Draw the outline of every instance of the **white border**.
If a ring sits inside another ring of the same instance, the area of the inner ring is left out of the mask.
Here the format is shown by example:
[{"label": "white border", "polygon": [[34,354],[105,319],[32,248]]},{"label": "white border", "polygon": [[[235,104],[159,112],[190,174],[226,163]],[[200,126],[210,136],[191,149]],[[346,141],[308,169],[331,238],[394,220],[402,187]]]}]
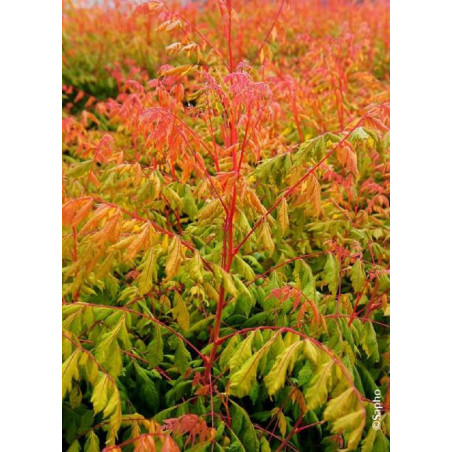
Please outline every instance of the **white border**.
[{"label": "white border", "polygon": [[[1,158],[0,192],[2,201],[0,226],[1,250],[1,318],[0,339],[1,353],[0,394],[4,416],[0,441],[2,450],[26,450],[30,444],[41,450],[55,451],[61,448],[60,355],[61,339],[60,280],[61,106],[61,3],[56,1],[8,0],[3,3],[0,16]],[[452,229],[452,74],[450,46],[452,42],[451,5],[443,0],[393,1],[391,6],[392,182],[392,319],[391,340],[392,362],[392,431],[391,446],[397,451],[446,450],[449,439],[450,372],[452,256],[450,233]]]},{"label": "white border", "polygon": [[392,373],[391,386],[392,430],[391,445],[395,451],[442,451],[448,449],[450,426],[451,343],[452,267],[451,239],[452,223],[452,136],[452,63],[450,47],[452,42],[451,3],[443,0],[421,0],[407,1],[393,0],[391,6],[391,78],[392,148],[391,211],[392,275],[391,282],[392,316],[391,331]]},{"label": "white border", "polygon": [[51,452],[61,450],[61,213],[61,1],[7,0],[1,4],[0,21],[0,148],[1,156],[0,187],[0,238],[1,242],[0,273],[0,344],[1,350],[0,399],[3,416],[0,425],[0,449],[6,451],[44,450]]}]

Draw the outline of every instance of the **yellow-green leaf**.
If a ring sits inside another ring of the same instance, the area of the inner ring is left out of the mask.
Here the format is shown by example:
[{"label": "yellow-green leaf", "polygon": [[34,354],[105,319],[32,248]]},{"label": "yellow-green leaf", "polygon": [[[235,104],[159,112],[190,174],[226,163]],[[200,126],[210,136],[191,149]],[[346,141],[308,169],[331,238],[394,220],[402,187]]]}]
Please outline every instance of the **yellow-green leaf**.
[{"label": "yellow-green leaf", "polygon": [[351,276],[352,285],[355,292],[360,292],[363,288],[365,280],[365,273],[363,264],[361,260],[357,259],[352,268],[350,278]]},{"label": "yellow-green leaf", "polygon": [[237,336],[233,336],[229,341],[227,345],[224,349],[220,356],[219,362],[221,370],[225,370],[228,366],[230,364],[230,360],[233,355],[239,341],[239,337]]},{"label": "yellow-green leaf", "polygon": [[334,361],[328,361],[317,367],[313,377],[309,386],[305,392],[305,396],[308,410],[314,410],[323,405],[327,401],[328,393],[331,391],[333,382],[333,375]]},{"label": "yellow-green leaf", "polygon": [[163,360],[163,343],[162,339],[160,326],[156,326],[156,330],[155,335],[153,339],[148,346],[147,351],[146,357],[149,362],[149,367],[154,367],[160,364]]},{"label": "yellow-green leaf", "polygon": [[273,254],[275,247],[272,237],[270,227],[267,221],[263,221],[265,222],[261,225],[261,231],[259,236],[259,240],[262,241],[264,248],[269,251],[270,256]]},{"label": "yellow-green leaf", "polygon": [[325,410],[323,414],[324,419],[328,421],[332,421],[341,417],[352,411],[357,401],[355,390],[352,386],[350,388],[343,392],[337,397],[334,398],[329,401]]},{"label": "yellow-green leaf", "polygon": [[107,445],[111,445],[115,443],[116,436],[119,429],[121,425],[122,417],[120,398],[119,392],[116,387],[112,396],[114,406],[113,411],[109,419],[110,427],[109,431],[107,435],[107,439],[106,441]]},{"label": "yellow-green leaf", "polygon": [[233,280],[230,274],[227,272],[222,268],[221,269],[220,268],[221,272],[223,286],[228,293],[235,297],[238,295],[238,291],[234,284]]},{"label": "yellow-green leaf", "polygon": [[318,362],[320,357],[320,353],[317,347],[309,340],[304,340],[303,343],[303,352],[306,357],[312,362],[315,364],[319,363]]},{"label": "yellow-green leaf", "polygon": [[174,365],[182,375],[186,372],[189,366],[189,362],[191,357],[190,353],[187,350],[182,340],[178,338],[178,342],[174,357]]},{"label": "yellow-green leaf", "polygon": [[277,417],[278,423],[278,427],[283,437],[286,435],[287,428],[287,424],[286,419],[283,413],[283,412],[278,409]]},{"label": "yellow-green leaf", "polygon": [[93,430],[89,430],[91,431],[87,434],[87,438],[84,447],[84,452],[99,452],[100,450],[99,443],[99,439]]},{"label": "yellow-green leaf", "polygon": [[[162,73],[163,76],[172,76],[177,75],[182,76],[186,74],[191,70],[193,66],[191,65],[182,65],[167,70]],[[169,30],[168,26],[166,30]]]},{"label": "yellow-green leaf", "polygon": [[67,450],[67,452],[80,452],[81,449],[80,444],[76,439]]},{"label": "yellow-green leaf", "polygon": [[236,349],[230,359],[229,365],[231,373],[234,373],[237,369],[241,368],[244,363],[251,357],[252,351],[252,343],[256,332],[252,332]]},{"label": "yellow-green leaf", "polygon": [[259,363],[266,353],[274,340],[274,338],[266,342],[257,352],[247,359],[247,361],[242,365],[238,371],[231,374],[230,381],[230,392],[231,394],[241,398],[249,394],[252,385],[256,378]]},{"label": "yellow-green leaf", "polygon": [[[122,367],[122,358],[121,349],[118,343],[117,336],[119,329],[117,331],[113,330],[113,331],[106,334],[103,339],[96,348],[95,355],[97,359],[112,377],[115,378],[121,373]],[[120,326],[118,327],[122,327],[122,321]]]},{"label": "yellow-green leaf", "polygon": [[375,428],[370,428],[369,431],[368,435],[366,437],[363,441],[361,447],[361,452],[373,452],[374,448],[374,445],[377,434],[377,430],[373,429]]},{"label": "yellow-green leaf", "polygon": [[174,298],[175,306],[172,310],[173,317],[175,318],[179,325],[184,331],[188,331],[190,327],[189,314],[187,306],[185,302],[178,292],[174,292]]},{"label": "yellow-green leaf", "polygon": [[269,396],[274,395],[284,384],[285,379],[288,368],[291,369],[298,356],[297,355],[298,350],[300,349],[303,343],[301,341],[297,341],[287,348],[283,353],[279,354],[270,372],[265,376],[264,381],[265,385],[267,388]]},{"label": "yellow-green leaf", "polygon": [[91,401],[93,404],[94,409],[94,413],[96,414],[103,410],[107,403],[108,399],[107,388],[108,390],[107,384],[108,378],[106,374],[102,374],[94,387],[92,394]]},{"label": "yellow-green leaf", "polygon": [[283,197],[278,210],[278,216],[277,214],[278,221],[280,225],[283,236],[287,230],[289,226],[288,208],[286,199],[287,198]]},{"label": "yellow-green leaf", "polygon": [[329,253],[324,267],[324,279],[327,284],[331,294],[336,295],[337,290],[339,282],[339,265],[336,258],[333,254]]},{"label": "yellow-green leaf", "polygon": [[140,295],[144,295],[151,290],[153,285],[153,281],[156,277],[157,270],[156,267],[156,263],[155,252],[153,248],[148,251],[148,253],[143,258],[142,262],[140,266],[141,272],[137,280]]},{"label": "yellow-green leaf", "polygon": [[173,236],[170,244],[168,250],[168,255],[165,268],[168,280],[178,274],[180,266],[184,259],[184,255],[180,238],[177,236]]},{"label": "yellow-green leaf", "polygon": [[352,412],[335,420],[332,425],[332,431],[335,433],[349,433],[348,438],[347,450],[354,450],[358,445],[361,438],[362,434],[365,424],[365,410],[361,409],[360,410]]},{"label": "yellow-green leaf", "polygon": [[203,267],[203,263],[200,254],[196,251],[193,257],[190,261],[189,268],[189,272],[194,281],[202,283],[203,281],[203,277],[202,273]]},{"label": "yellow-green leaf", "polygon": [[66,176],[71,177],[78,178],[80,177],[89,171],[93,166],[93,162],[92,160],[88,160],[73,166],[66,174]]},{"label": "yellow-green leaf", "polygon": [[240,256],[236,255],[234,258],[234,262],[236,266],[237,272],[247,280],[250,281],[254,279],[255,278],[255,274],[253,270],[250,265],[243,260]]},{"label": "yellow-green leaf", "polygon": [[73,378],[77,380],[79,378],[78,361],[81,351],[78,349],[71,354],[63,364],[62,369],[62,386],[63,398],[65,397],[66,393],[72,391],[72,380]]}]

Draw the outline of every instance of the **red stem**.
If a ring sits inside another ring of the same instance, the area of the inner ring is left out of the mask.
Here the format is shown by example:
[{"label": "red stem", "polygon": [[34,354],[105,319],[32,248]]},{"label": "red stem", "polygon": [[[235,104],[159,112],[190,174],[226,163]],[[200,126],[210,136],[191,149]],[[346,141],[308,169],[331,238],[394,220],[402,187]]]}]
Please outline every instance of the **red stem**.
[{"label": "red stem", "polygon": [[233,70],[234,66],[233,62],[232,49],[232,0],[227,0],[228,20],[228,24],[227,39],[228,43],[229,65],[229,72],[231,73]]}]

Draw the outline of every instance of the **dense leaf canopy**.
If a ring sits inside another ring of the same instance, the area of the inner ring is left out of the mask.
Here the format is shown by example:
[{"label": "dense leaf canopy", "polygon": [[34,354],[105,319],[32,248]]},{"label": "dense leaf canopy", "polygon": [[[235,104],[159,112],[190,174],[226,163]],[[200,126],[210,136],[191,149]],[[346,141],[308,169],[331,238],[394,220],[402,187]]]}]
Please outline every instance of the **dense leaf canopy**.
[{"label": "dense leaf canopy", "polygon": [[[63,47],[63,445],[67,451],[240,451],[389,450],[389,5],[386,1],[356,2],[341,0],[315,1],[214,0],[181,4],[152,0],[136,8],[122,1],[99,5],[64,2]],[[381,406],[375,430],[376,393]]]}]

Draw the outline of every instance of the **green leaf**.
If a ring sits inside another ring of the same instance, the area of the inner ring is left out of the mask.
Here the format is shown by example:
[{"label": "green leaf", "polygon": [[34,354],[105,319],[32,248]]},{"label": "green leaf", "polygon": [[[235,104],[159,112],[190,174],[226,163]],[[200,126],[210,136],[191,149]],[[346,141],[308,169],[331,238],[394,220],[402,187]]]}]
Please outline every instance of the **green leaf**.
[{"label": "green leaf", "polygon": [[78,178],[90,171],[90,170],[93,166],[93,161],[91,160],[87,160],[72,167],[66,174],[66,176],[71,177]]},{"label": "green leaf", "polygon": [[237,287],[240,294],[241,295],[243,295],[243,298],[246,298],[250,304],[250,309],[254,304],[254,300],[250,292],[244,283],[238,277],[234,275],[233,279],[236,289]]},{"label": "green leaf", "polygon": [[189,367],[189,364],[191,357],[190,353],[187,350],[182,340],[178,338],[177,348],[174,357],[174,365],[183,376]]},{"label": "green leaf", "polygon": [[259,242],[261,242],[265,250],[269,251],[269,256],[273,255],[273,253],[275,249],[275,245],[272,236],[271,232],[271,228],[268,222],[269,221],[264,221],[261,225],[260,227]]},{"label": "green leaf", "polygon": [[353,408],[356,404],[357,400],[354,387],[351,387],[345,391],[338,396],[334,398],[329,401],[325,410],[323,414],[324,419],[328,421],[332,421],[337,419],[349,413]]},{"label": "green leaf", "polygon": [[140,393],[139,391],[140,396],[147,406],[154,411],[158,409],[159,405],[159,393],[155,384],[153,380],[149,378],[144,385],[140,389]]},{"label": "green leaf", "polygon": [[102,340],[96,348],[95,354],[96,358],[113,378],[115,378],[120,375],[122,368],[122,358],[121,349],[118,343],[117,336],[119,328],[104,335]]},{"label": "green leaf", "polygon": [[67,452],[80,452],[81,448],[80,444],[76,439],[67,450]]},{"label": "green leaf", "polygon": [[280,431],[282,436],[285,437],[287,429],[287,423],[286,418],[283,413],[282,411],[278,410],[276,415],[277,417],[278,427]]},{"label": "green leaf", "polygon": [[171,242],[168,249],[168,255],[165,268],[168,280],[175,276],[176,276],[179,270],[180,266],[184,259],[184,252],[182,248],[182,244],[180,238],[176,235],[172,237]]},{"label": "green leaf", "polygon": [[258,352],[250,357],[241,367],[240,370],[233,374],[230,378],[230,394],[236,396],[240,398],[244,397],[249,394],[252,385],[256,378],[258,366],[262,353]]},{"label": "green leaf", "polygon": [[311,300],[315,301],[315,296],[316,288],[315,279],[313,275],[311,267],[303,260],[298,260],[295,264],[294,272],[295,284],[297,288],[301,289],[306,296]]},{"label": "green leaf", "polygon": [[286,199],[287,198],[283,197],[279,207],[277,215],[278,221],[280,225],[283,236],[286,232],[289,226],[288,208]]},{"label": "green leaf", "polygon": [[202,262],[200,254],[197,252],[195,252],[193,257],[194,258],[190,259],[188,267],[190,275],[195,282],[199,282],[202,283],[203,281],[203,277],[202,273],[203,269],[203,262]]},{"label": "green leaf", "polygon": [[140,397],[149,408],[153,410],[157,410],[159,405],[159,393],[157,389],[156,385],[147,372],[142,368],[138,364],[134,363],[135,372],[136,372],[139,389],[139,393]]},{"label": "green leaf", "polygon": [[238,291],[234,284],[233,280],[230,274],[227,272],[222,268],[220,268],[223,286],[228,293],[234,297],[238,296]]},{"label": "green leaf", "polygon": [[246,411],[234,401],[230,399],[231,407],[231,411],[232,423],[231,427],[233,431],[241,442],[246,452],[259,452],[259,442],[257,438],[256,432],[250,419]]},{"label": "green leaf", "polygon": [[361,448],[361,452],[373,452],[374,450],[374,445],[377,434],[377,430],[370,428],[369,431],[368,435],[366,437],[362,442]]},{"label": "green leaf", "polygon": [[195,333],[205,330],[207,330],[209,324],[214,321],[215,315],[211,315],[206,318],[202,319],[195,323],[191,326],[188,333],[192,334]]},{"label": "green leaf", "polygon": [[[245,295],[238,298],[235,309],[235,316],[243,314],[245,317],[249,316],[254,305],[253,300],[250,296]],[[228,319],[228,323],[230,323],[232,319],[230,316]],[[237,286],[240,287],[240,285]]]},{"label": "green leaf", "polygon": [[390,279],[388,274],[379,274],[377,277],[377,278],[379,289],[382,292],[384,292],[388,290],[390,286]]},{"label": "green leaf", "polygon": [[270,444],[264,436],[262,436],[260,440],[260,452],[272,452],[271,449]]},{"label": "green leaf", "polygon": [[339,266],[338,262],[336,258],[333,254],[329,253],[324,267],[324,279],[327,284],[331,294],[336,295],[337,290],[339,281]]},{"label": "green leaf", "polygon": [[107,404],[108,398],[108,392],[107,394],[108,385],[107,384],[108,378],[106,374],[101,374],[101,375],[93,390],[91,398],[91,402],[93,403],[94,411],[95,415],[96,414],[103,410]]},{"label": "green leaf", "polygon": [[175,292],[174,295],[175,306],[172,310],[173,317],[174,317],[183,331],[187,332],[190,327],[190,319],[188,309],[183,299],[179,294],[180,293]]},{"label": "green leaf", "polygon": [[372,323],[369,321],[364,324],[364,333],[362,341],[362,346],[368,358],[370,358],[373,362],[377,362],[379,359],[379,353],[377,340],[375,331]]},{"label": "green leaf", "polygon": [[107,436],[106,444],[110,445],[114,444],[116,437],[118,431],[121,425],[122,419],[121,404],[120,395],[118,390],[116,386],[113,386],[112,391],[111,397],[107,405],[104,410],[104,416],[109,416],[109,430]]},{"label": "green leaf", "polygon": [[183,202],[183,207],[184,211],[188,214],[191,220],[193,220],[196,216],[198,212],[198,210],[192,194],[190,190],[187,189],[182,200]]},{"label": "green leaf", "polygon": [[382,431],[383,430],[378,430],[377,433],[375,441],[373,451],[371,452],[388,452],[390,449],[389,445],[389,441]]},{"label": "green leaf", "polygon": [[174,405],[191,389],[192,385],[192,380],[181,380],[177,381],[174,387],[165,394],[165,400],[168,405]]},{"label": "green leaf", "polygon": [[354,450],[358,445],[361,438],[362,434],[365,424],[365,410],[359,410],[347,414],[339,418],[333,422],[332,427],[332,431],[335,433],[342,433],[349,432],[348,439],[347,450]]},{"label": "green leaf", "polygon": [[64,399],[66,393],[72,391],[72,378],[78,380],[79,376],[78,361],[81,351],[77,349],[69,356],[63,364],[62,369],[62,395]]},{"label": "green leaf", "polygon": [[140,296],[147,294],[151,290],[153,285],[153,281],[156,277],[157,272],[156,263],[155,252],[152,247],[144,256],[140,265],[138,268],[142,271],[137,279]]},{"label": "green leaf", "polygon": [[99,452],[100,450],[99,443],[99,439],[93,430],[89,430],[91,431],[88,433],[86,441],[84,447],[84,452]]},{"label": "green leaf", "polygon": [[230,381],[230,392],[231,394],[241,398],[249,394],[253,383],[255,382],[259,363],[266,353],[273,342],[274,338],[270,340],[263,346],[244,363],[237,372],[231,374]]},{"label": "green leaf", "polygon": [[300,386],[302,386],[309,382],[312,376],[313,372],[312,366],[310,362],[306,361],[304,365],[300,370],[297,377],[299,387]]},{"label": "green leaf", "polygon": [[378,389],[378,385],[375,383],[374,379],[369,371],[365,366],[364,364],[359,361],[358,361],[357,365],[357,369],[367,396],[370,398],[373,398],[376,389]]},{"label": "green leaf", "polygon": [[163,343],[161,334],[161,330],[160,326],[156,325],[155,330],[155,334],[153,339],[147,348],[146,357],[149,362],[149,367],[152,368],[158,366],[163,360]]},{"label": "green leaf", "polygon": [[252,351],[252,347],[253,339],[255,335],[255,332],[253,332],[234,350],[234,354],[230,357],[229,365],[231,373],[235,373],[236,370],[241,368],[244,363],[251,357]]},{"label": "green leaf", "polygon": [[362,262],[359,258],[354,264],[351,271],[351,276],[352,286],[355,291],[356,292],[360,292],[363,288],[365,280],[365,274],[364,267]]},{"label": "green leaf", "polygon": [[221,354],[219,360],[220,369],[224,371],[229,365],[231,357],[232,357],[237,346],[237,345],[240,341],[240,340],[239,336],[233,336],[228,342],[228,343]]},{"label": "green leaf", "polygon": [[314,364],[318,363],[320,359],[320,353],[317,347],[313,344],[311,340],[307,339],[303,341],[303,352],[306,357]]},{"label": "green leaf", "polygon": [[254,279],[255,278],[255,274],[253,270],[250,265],[245,262],[240,256],[236,255],[234,258],[234,263],[238,273],[241,276],[246,280],[250,281]]},{"label": "green leaf", "polygon": [[253,383],[249,392],[249,396],[253,403],[254,404],[256,404],[257,401],[259,396],[259,390],[260,388],[259,383],[256,379]]},{"label": "green leaf", "polygon": [[334,365],[333,361],[328,361],[317,367],[309,386],[305,392],[305,396],[307,403],[307,408],[310,410],[314,410],[323,405],[327,401],[328,393],[331,391],[333,383],[333,373]]},{"label": "green leaf", "polygon": [[301,341],[297,341],[290,346],[282,353],[277,357],[276,361],[271,370],[265,377],[264,380],[265,385],[267,388],[269,396],[274,395],[284,384],[285,379],[287,370],[289,369],[289,372],[293,367],[294,363],[298,357],[297,353],[303,344]]}]

